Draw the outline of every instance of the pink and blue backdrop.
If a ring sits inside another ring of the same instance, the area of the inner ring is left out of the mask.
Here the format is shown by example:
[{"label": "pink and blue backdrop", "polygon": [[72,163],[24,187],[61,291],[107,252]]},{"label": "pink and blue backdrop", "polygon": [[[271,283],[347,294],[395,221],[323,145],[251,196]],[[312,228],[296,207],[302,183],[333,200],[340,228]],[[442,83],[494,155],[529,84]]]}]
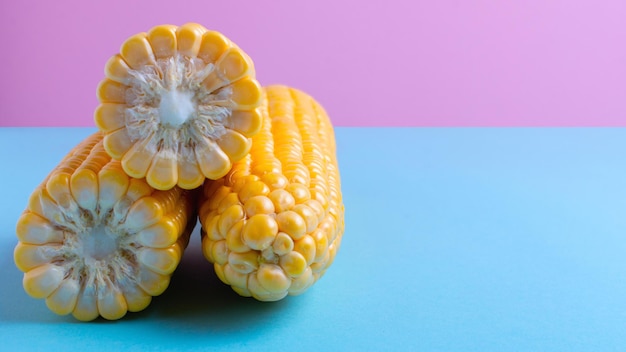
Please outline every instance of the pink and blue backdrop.
[{"label": "pink and blue backdrop", "polygon": [[93,126],[92,113],[96,105],[95,88],[103,76],[104,64],[128,36],[158,24],[196,22],[224,33],[252,56],[261,84],[284,83],[303,89],[320,100],[337,126],[626,126],[626,0],[528,0],[524,1],[462,0],[308,1],[168,1],[160,0],[144,1],[23,0],[0,2],[0,31],[3,36],[0,60],[0,126]]}]

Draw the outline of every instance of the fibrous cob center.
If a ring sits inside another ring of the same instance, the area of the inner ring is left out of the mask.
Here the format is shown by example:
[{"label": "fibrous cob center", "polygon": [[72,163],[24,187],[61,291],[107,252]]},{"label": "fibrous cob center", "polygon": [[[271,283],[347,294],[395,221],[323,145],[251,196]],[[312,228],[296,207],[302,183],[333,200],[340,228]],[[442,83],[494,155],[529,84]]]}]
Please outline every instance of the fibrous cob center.
[{"label": "fibrous cob center", "polygon": [[[130,234],[118,227],[114,220],[114,211],[110,211],[105,214],[94,214],[90,212],[81,219],[80,223],[65,221],[69,225],[64,229],[66,236],[62,249],[65,270],[68,275],[79,280],[81,286],[95,285],[94,289],[101,291],[120,280],[127,277],[132,278],[137,267],[136,257],[135,253],[139,248],[131,242]],[[73,223],[77,225],[74,229]]]},{"label": "fibrous cob center", "polygon": [[117,236],[106,226],[99,224],[90,230],[82,233],[76,234],[78,241],[78,248],[82,248],[82,256],[85,261],[95,261],[107,259],[117,251],[118,243]]},{"label": "fibrous cob center", "polygon": [[130,70],[129,74],[132,78],[126,99],[128,107],[125,113],[126,126],[131,137],[136,140],[142,139],[154,135],[159,140],[156,144],[170,146],[173,140],[197,142],[204,137],[216,139],[225,133],[224,120],[233,112],[227,106],[231,105],[232,90],[228,88],[221,88],[213,90],[207,89],[203,82],[215,69],[214,64],[206,64],[200,59],[177,54],[171,58],[157,60],[156,66],[147,65],[138,70]]}]

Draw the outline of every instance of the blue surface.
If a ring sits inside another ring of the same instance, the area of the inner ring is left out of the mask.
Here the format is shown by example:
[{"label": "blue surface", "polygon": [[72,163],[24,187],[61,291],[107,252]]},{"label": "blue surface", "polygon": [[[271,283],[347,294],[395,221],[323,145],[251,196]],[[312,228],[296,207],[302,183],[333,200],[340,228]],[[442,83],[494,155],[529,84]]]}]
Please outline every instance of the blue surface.
[{"label": "blue surface", "polygon": [[122,321],[83,323],[49,313],[43,301],[29,298],[21,288],[21,273],[13,266],[14,226],[32,190],[70,148],[93,130],[84,128],[30,129],[0,128],[0,155],[2,195],[0,202],[0,340],[6,350],[28,347],[32,350],[231,350],[236,348],[255,350],[388,350],[461,351],[624,351],[626,341],[626,129],[506,129],[484,128],[445,129],[337,128],[337,144],[346,214],[346,233],[336,260],[324,278],[302,296],[288,298],[277,303],[263,303],[237,296],[217,281],[201,254],[197,229],[168,290],[145,311],[128,315]]}]

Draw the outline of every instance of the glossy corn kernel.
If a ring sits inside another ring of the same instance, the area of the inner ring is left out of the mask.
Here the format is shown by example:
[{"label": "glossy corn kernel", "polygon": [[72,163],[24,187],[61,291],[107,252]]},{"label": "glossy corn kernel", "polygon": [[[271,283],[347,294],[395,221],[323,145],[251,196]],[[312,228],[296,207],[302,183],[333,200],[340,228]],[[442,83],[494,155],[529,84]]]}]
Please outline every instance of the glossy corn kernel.
[{"label": "glossy corn kernel", "polygon": [[192,189],[201,185],[205,178],[216,179],[226,174],[234,162],[244,157],[250,148],[250,137],[257,133],[261,125],[260,107],[262,92],[256,79],[252,60],[238,47],[220,33],[208,30],[199,24],[190,23],[182,26],[162,25],[152,28],[149,32],[136,34],[123,43],[119,53],[109,60],[105,68],[106,77],[99,85],[97,94],[100,104],[94,115],[96,124],[105,135],[104,147],[112,158],[120,161],[125,173],[136,178],[145,178],[151,187],[161,190],[167,190],[177,185],[185,189]]},{"label": "glossy corn kernel", "polygon": [[59,315],[72,314],[79,320],[93,320],[99,316],[112,320],[121,318],[128,311],[140,311],[147,307],[152,297],[161,294],[167,287],[172,273],[179,263],[196,220],[192,193],[177,187],[167,191],[154,190],[143,180],[131,178],[124,173],[119,162],[111,159],[104,150],[102,133],[96,133],[75,147],[32,194],[27,208],[18,221],[16,231],[19,242],[14,251],[15,265],[24,272],[23,283],[25,291],[34,298],[44,299],[48,308]]},{"label": "glossy corn kernel", "polygon": [[263,301],[273,301],[302,293],[321,277],[332,263],[340,244],[344,228],[344,208],[342,202],[333,128],[323,108],[309,96],[297,90],[282,86],[269,86],[265,90],[262,112],[264,117],[261,132],[253,137],[253,145],[248,156],[235,164],[230,172],[223,178],[205,183],[199,213],[202,226],[202,243],[204,256],[212,263],[219,278],[241,295],[250,296]]}]

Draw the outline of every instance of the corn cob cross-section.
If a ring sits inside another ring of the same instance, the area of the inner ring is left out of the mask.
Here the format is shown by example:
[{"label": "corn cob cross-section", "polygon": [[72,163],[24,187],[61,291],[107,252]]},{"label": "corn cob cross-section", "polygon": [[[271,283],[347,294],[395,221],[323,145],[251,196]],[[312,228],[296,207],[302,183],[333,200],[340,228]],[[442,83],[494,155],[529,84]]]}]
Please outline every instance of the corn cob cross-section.
[{"label": "corn cob cross-section", "polygon": [[235,164],[230,172],[220,180],[205,183],[199,213],[202,226],[202,246],[205,257],[213,264],[218,277],[242,296],[250,296],[263,301],[280,300],[289,294],[294,295],[302,293],[323,275],[333,261],[340,244],[344,228],[344,215],[333,128],[323,108],[309,96],[297,90],[282,86],[265,87],[264,121],[260,133],[253,137],[253,145],[249,155]]},{"label": "corn cob cross-section", "polygon": [[260,129],[261,117],[258,108],[261,102],[261,88],[256,79],[252,60],[241,49],[220,33],[208,30],[199,24],[190,23],[182,26],[162,25],[152,28],[149,32],[136,34],[123,43],[119,53],[109,60],[105,68],[106,78],[99,84],[97,95],[101,103],[94,113],[95,124],[105,133],[104,147],[113,159],[120,160],[126,174],[136,178],[146,177],[148,184],[159,190],[167,190],[176,185],[190,190],[201,185],[205,178],[216,179],[226,174],[234,162],[244,157],[250,148],[250,138]]},{"label": "corn cob cross-section", "polygon": [[104,150],[101,133],[96,133],[83,141],[72,150],[32,194],[27,208],[18,221],[16,231],[19,242],[14,251],[14,259],[18,268],[24,272],[23,285],[26,292],[34,298],[42,298],[53,312],[63,315],[72,313],[78,320],[91,320],[101,316],[107,319],[119,319],[129,311],[140,311],[149,305],[152,297],[161,294],[167,287],[172,273],[178,264],[196,221],[193,194],[177,187],[167,191],[154,190],[143,180],[131,178],[124,173],[119,162],[111,159]]}]

